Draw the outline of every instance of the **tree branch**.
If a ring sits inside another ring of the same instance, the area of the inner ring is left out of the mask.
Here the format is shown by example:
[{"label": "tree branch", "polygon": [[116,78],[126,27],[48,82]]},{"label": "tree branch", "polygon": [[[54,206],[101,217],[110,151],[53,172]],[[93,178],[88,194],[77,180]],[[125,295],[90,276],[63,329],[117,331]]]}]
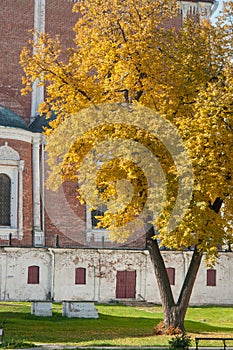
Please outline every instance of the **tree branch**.
[{"label": "tree branch", "polygon": [[223,199],[222,199],[219,197],[217,197],[212,205],[210,202],[210,207],[215,213],[219,213],[222,205],[223,203]]},{"label": "tree branch", "polygon": [[126,39],[125,33],[118,19],[117,22],[117,23],[121,32],[122,35],[125,42],[127,42],[127,37]]}]

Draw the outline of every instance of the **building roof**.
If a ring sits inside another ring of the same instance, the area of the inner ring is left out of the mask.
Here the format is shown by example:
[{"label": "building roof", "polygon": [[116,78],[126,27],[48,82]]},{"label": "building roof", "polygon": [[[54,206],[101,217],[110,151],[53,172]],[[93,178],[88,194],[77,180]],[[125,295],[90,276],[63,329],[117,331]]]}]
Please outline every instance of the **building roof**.
[{"label": "building roof", "polygon": [[49,124],[49,122],[55,119],[56,119],[56,114],[52,112],[51,117],[49,118],[46,117],[46,115],[40,116],[36,116],[35,118],[29,126],[29,130],[33,132],[41,133],[45,131],[45,129],[50,127]]},{"label": "building roof", "polygon": [[10,127],[23,129],[25,130],[29,130],[27,125],[23,119],[21,117],[11,110],[2,105],[0,105],[0,126],[5,126]]}]

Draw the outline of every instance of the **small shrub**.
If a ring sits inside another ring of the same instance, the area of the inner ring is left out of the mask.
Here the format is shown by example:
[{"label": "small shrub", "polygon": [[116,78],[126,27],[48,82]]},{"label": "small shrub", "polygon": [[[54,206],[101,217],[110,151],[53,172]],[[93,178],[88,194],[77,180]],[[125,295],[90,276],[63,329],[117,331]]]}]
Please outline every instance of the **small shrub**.
[{"label": "small shrub", "polygon": [[185,349],[185,350],[189,349],[189,346],[191,346],[191,337],[186,335],[177,335],[177,336],[172,338],[169,342],[169,349],[173,350],[178,349]]}]

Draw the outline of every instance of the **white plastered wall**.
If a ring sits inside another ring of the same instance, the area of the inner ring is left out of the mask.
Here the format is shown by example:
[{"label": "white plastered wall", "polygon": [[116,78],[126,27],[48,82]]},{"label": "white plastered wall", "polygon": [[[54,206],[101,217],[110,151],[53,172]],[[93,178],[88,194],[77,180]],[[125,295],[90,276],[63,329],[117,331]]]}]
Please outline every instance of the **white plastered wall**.
[{"label": "white plastered wall", "polygon": [[[147,251],[133,250],[85,249],[21,248],[6,247],[0,249],[0,296],[1,300],[47,300],[52,298],[57,301],[68,300],[92,300],[100,302],[108,302],[116,299],[115,293],[116,287],[116,271],[136,270],[136,300],[145,300],[149,302],[160,303],[159,291]],[[195,305],[212,304],[233,305],[233,295],[232,291],[233,279],[231,271],[233,260],[233,252],[221,253],[215,266],[216,272],[216,286],[206,286],[206,273],[207,269],[203,260],[199,271],[191,299],[190,304]],[[176,300],[177,299],[191,256],[192,252],[167,252],[162,252],[166,266],[175,268],[175,284],[172,288]],[[27,273],[30,265],[37,265],[40,269],[40,283],[33,285],[27,284]],[[78,266],[86,268],[86,285],[75,285],[75,270]]]}]

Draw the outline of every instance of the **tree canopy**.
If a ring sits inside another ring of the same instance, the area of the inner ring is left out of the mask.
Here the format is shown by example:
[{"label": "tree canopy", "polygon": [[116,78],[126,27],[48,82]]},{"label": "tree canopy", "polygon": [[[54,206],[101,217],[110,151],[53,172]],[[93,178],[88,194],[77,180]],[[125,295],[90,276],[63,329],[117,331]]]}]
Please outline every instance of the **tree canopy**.
[{"label": "tree canopy", "polygon": [[[58,118],[50,124],[52,128],[47,130],[49,162],[51,172],[48,182],[52,188],[61,180],[79,181],[79,199],[90,203],[93,208],[104,201],[108,208],[99,224],[113,231],[113,238],[120,240],[127,238],[129,222],[134,221],[139,230],[148,224],[155,226],[158,232],[154,237],[159,238],[162,245],[174,249],[182,249],[193,246],[200,256],[205,252],[210,262],[217,256],[217,245],[232,243],[233,132],[233,87],[233,2],[226,3],[222,14],[214,26],[206,19],[187,18],[180,29],[172,26],[179,13],[176,2],[171,0],[158,1],[142,0],[108,0],[104,2],[94,0],[77,2],[74,6],[74,11],[80,14],[74,30],[75,34],[74,47],[63,49],[58,37],[52,38],[46,34],[38,33],[36,42],[29,42],[35,49],[33,54],[30,47],[22,49],[21,62],[25,73],[23,94],[31,91],[33,82],[37,79],[46,88],[46,100],[40,107],[40,112],[49,114],[54,110]],[[93,164],[98,164],[96,171]]]},{"label": "tree canopy", "polygon": [[[168,188],[167,203],[160,218],[156,222],[163,244],[173,248],[182,248],[198,244],[200,250],[211,254],[216,253],[217,245],[223,243],[227,232],[227,239],[231,238],[232,188],[232,58],[232,2],[226,5],[225,16],[229,22],[220,19],[215,27],[207,20],[198,22],[189,18],[179,30],[167,24],[177,15],[177,5],[171,1],[153,2],[144,0],[123,2],[110,0],[100,6],[99,1],[81,1],[74,6],[74,10],[82,14],[75,27],[75,46],[63,51],[58,38],[52,39],[46,34],[38,34],[37,43],[30,42],[36,49],[33,55],[30,48],[24,48],[20,59],[26,73],[23,81],[26,86],[23,91],[30,91],[32,83],[37,78],[46,88],[47,99],[40,107],[41,112],[55,111],[59,117],[51,123],[54,131],[62,121],[77,113],[84,108],[105,103],[131,103],[139,107],[134,116],[140,118],[139,105],[151,109],[173,124],[177,128],[188,151],[193,167],[194,179],[192,199],[183,221],[173,234],[167,234],[164,229],[174,203],[177,190],[177,174],[172,157],[166,156],[162,145],[154,135],[150,135],[148,131],[157,128],[157,117],[147,130],[138,137],[138,131],[123,123],[110,132],[117,138],[124,133],[129,138],[145,145],[154,144],[150,150],[163,164],[163,170],[173,178],[172,185]],[[82,158],[80,154],[80,145],[75,145],[63,163],[63,179],[72,180],[76,177],[79,163]],[[93,137],[93,128],[82,136],[82,143],[86,153],[94,143],[109,134],[108,128],[104,125],[94,130],[95,137],[90,140],[90,133]],[[120,168],[125,174],[132,173],[131,181],[140,169],[131,164],[114,164],[114,170],[101,182],[115,182]],[[106,213],[104,225],[110,227],[115,225],[116,217],[112,220]],[[92,126],[92,115],[86,111],[85,117],[88,123]],[[57,152],[56,141],[51,142],[50,153]],[[113,184],[108,195],[105,188],[105,199],[115,193]],[[131,208],[128,213],[131,217],[139,214]],[[224,200],[224,215],[218,214]],[[141,206],[145,204],[145,192],[141,199]],[[79,119],[77,115],[75,128],[79,128]],[[54,175],[58,171],[54,163]],[[142,190],[148,186],[142,183]],[[135,123],[131,117],[130,124]]]}]

